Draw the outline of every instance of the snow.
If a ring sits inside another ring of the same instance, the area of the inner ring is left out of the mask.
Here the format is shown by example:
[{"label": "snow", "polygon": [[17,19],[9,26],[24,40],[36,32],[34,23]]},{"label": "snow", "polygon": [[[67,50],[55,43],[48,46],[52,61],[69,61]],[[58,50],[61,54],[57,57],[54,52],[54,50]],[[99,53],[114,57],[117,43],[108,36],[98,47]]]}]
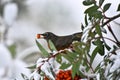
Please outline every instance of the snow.
[{"label": "snow", "polygon": [[43,59],[45,58],[40,58],[37,60],[37,64],[36,62],[37,66],[35,67],[40,67],[43,63],[44,65],[44,60],[47,60],[47,58]]},{"label": "snow", "polygon": [[52,51],[52,55],[58,54],[58,51],[54,51],[56,50]]},{"label": "snow", "polygon": [[18,7],[16,3],[9,3],[5,5],[4,10],[4,16],[3,16],[6,23],[10,26],[14,23],[17,17],[18,13]]},{"label": "snow", "polygon": [[[48,58],[39,58],[36,63],[37,64],[36,68],[38,68],[32,73],[30,78],[35,78],[33,79],[38,80],[43,77],[39,75],[41,74],[38,74],[38,70],[40,70],[48,77],[53,80],[55,79],[52,73],[53,72],[54,64],[53,66],[54,58],[50,58],[48,62]],[[38,75],[38,76],[37,77],[37,75]]]},{"label": "snow", "polygon": [[11,54],[7,48],[3,43],[0,43],[0,59],[1,57],[0,64],[0,80],[4,80],[17,79],[23,80],[22,75],[21,77],[21,73],[25,74],[26,76],[30,75],[30,70],[29,70],[25,67],[27,67],[27,64],[26,64],[22,61],[18,59],[12,59],[12,56],[9,54]]},{"label": "snow", "polygon": [[10,65],[12,60],[12,58],[9,51],[4,44],[0,43],[0,60],[1,58],[0,63],[0,67],[5,67]]},{"label": "snow", "polygon": [[48,62],[46,62],[41,66],[41,70],[45,73],[45,75],[49,77],[50,79],[55,80],[55,79],[52,73],[51,66]]},{"label": "snow", "polygon": [[40,80],[40,74],[36,73],[34,75],[34,80]]},{"label": "snow", "polygon": [[55,58],[53,57],[54,58],[50,58],[48,62],[51,66],[54,70],[55,68],[55,63],[54,65],[55,61]]},{"label": "snow", "polygon": [[96,76],[96,79],[99,80],[100,80],[100,76],[99,72]]},{"label": "snow", "polygon": [[114,61],[114,62],[111,68],[110,69],[111,74],[113,72],[119,68],[120,68],[120,56],[118,56]]}]

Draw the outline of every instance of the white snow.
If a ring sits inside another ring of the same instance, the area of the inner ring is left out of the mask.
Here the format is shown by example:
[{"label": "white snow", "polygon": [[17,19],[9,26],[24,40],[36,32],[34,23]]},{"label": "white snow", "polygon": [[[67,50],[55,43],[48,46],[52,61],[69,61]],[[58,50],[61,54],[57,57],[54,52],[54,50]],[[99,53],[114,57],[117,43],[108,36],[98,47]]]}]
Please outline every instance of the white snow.
[{"label": "white snow", "polygon": [[41,70],[45,73],[45,75],[49,77],[50,79],[55,80],[54,75],[53,77],[50,67],[51,69],[51,65],[47,62],[46,62],[41,66]]},{"label": "white snow", "polygon": [[16,3],[9,3],[5,5],[4,10],[4,16],[3,16],[6,23],[10,26],[14,23],[17,17],[18,13],[18,7]]}]

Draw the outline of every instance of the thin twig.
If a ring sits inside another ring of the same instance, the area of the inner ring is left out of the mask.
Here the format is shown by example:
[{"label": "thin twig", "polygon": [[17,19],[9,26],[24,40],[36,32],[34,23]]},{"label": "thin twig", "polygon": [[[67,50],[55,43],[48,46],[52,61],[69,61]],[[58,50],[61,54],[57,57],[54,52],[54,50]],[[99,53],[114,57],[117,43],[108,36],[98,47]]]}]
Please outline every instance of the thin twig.
[{"label": "thin twig", "polygon": [[100,26],[103,27],[109,23],[110,22],[118,18],[119,16],[120,18],[120,14],[117,15],[110,18],[108,19],[110,20],[108,20],[104,23]]},{"label": "thin twig", "polygon": [[[108,40],[116,44],[117,44],[117,42],[109,38],[105,37],[103,37],[103,38]],[[95,37],[94,39],[97,39],[102,37]],[[87,40],[89,41],[94,40],[92,39]]]},{"label": "thin twig", "polygon": [[113,36],[114,38],[117,42],[119,45],[119,42],[112,29],[111,29],[110,25],[107,25],[109,30]]}]

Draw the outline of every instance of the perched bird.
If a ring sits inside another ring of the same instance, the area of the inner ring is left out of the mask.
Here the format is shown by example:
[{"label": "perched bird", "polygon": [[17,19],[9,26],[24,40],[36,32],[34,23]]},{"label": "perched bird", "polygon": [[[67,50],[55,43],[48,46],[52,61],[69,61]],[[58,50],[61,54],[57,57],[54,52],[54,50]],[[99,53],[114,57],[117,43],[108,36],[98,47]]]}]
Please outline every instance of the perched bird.
[{"label": "perched bird", "polygon": [[46,32],[42,34],[37,34],[37,39],[42,39],[42,38],[46,40],[48,44],[48,48],[49,46],[49,45],[48,41],[51,40],[55,46],[58,51],[61,50],[66,49],[64,48],[69,48],[73,41],[80,41],[81,40],[82,32],[75,33],[71,35],[63,36],[58,36],[54,34],[51,32]]}]

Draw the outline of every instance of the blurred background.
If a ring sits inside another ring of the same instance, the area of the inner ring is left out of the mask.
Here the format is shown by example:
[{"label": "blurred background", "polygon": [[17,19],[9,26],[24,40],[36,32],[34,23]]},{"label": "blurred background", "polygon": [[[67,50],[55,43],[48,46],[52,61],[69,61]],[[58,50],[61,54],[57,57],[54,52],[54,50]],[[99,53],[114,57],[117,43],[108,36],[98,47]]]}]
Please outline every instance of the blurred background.
[{"label": "blurred background", "polygon": [[[84,23],[84,10],[87,8],[81,4],[83,0],[0,0],[0,59],[0,80],[8,80],[15,79],[22,80],[21,73],[22,73],[28,76],[30,75],[30,70],[26,68],[28,66],[36,63],[37,59],[41,56],[40,53],[39,49],[37,47],[35,42],[36,34],[39,33],[48,32],[52,32],[58,35],[68,35],[77,32],[81,32],[81,23]],[[116,11],[117,7],[120,2],[119,0],[105,0],[107,4],[107,2],[113,3],[112,4],[112,5],[105,15],[112,16],[119,13],[117,12]],[[110,24],[114,26],[113,29],[116,35],[118,34],[120,33],[120,18],[115,20],[116,23],[112,23]],[[43,40],[39,40],[39,41],[47,50],[47,45],[45,41]],[[108,37],[112,37],[108,32],[107,38]],[[120,37],[119,35],[117,37],[120,41]]]}]

